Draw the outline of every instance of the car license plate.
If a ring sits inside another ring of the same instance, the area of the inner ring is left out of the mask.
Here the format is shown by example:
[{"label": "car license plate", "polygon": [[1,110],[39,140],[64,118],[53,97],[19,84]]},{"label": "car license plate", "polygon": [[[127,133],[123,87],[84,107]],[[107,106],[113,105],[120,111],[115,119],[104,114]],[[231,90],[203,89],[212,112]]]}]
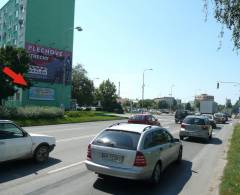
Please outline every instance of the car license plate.
[{"label": "car license plate", "polygon": [[123,162],[124,157],[119,155],[114,154],[102,153],[102,159],[105,160],[114,162],[121,163]]}]

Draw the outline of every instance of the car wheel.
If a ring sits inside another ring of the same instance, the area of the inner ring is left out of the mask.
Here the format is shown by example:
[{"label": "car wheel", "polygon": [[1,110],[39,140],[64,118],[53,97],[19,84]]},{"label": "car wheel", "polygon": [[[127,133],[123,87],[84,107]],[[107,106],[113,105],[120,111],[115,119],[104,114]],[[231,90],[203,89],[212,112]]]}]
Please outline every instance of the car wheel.
[{"label": "car wheel", "polygon": [[185,138],[183,136],[179,136],[181,141],[182,140]]},{"label": "car wheel", "polygon": [[160,163],[157,163],[152,174],[151,181],[151,183],[155,185],[159,183],[160,182],[161,174],[161,167]]},{"label": "car wheel", "polygon": [[34,156],[34,160],[37,162],[42,163],[47,161],[49,157],[49,147],[46,145],[41,145],[43,146],[39,146],[35,151]]},{"label": "car wheel", "polygon": [[180,147],[177,160],[176,161],[177,163],[181,163],[182,159],[182,147]]}]

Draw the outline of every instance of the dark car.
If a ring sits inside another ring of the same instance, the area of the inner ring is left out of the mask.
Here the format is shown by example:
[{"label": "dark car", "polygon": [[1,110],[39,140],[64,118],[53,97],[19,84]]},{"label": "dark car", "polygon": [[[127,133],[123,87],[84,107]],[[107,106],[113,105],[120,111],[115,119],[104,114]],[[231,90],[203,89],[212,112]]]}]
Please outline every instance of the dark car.
[{"label": "dark car", "polygon": [[201,114],[204,116],[208,118],[210,122],[210,124],[211,124],[213,129],[216,129],[217,127],[215,119],[214,121],[214,116],[211,114]]},{"label": "dark car", "polygon": [[226,120],[226,118],[223,113],[215,113],[214,115],[214,119],[216,122],[217,123],[221,123],[225,124]]},{"label": "dark car", "polygon": [[185,117],[189,115],[189,112],[186,110],[177,110],[175,114],[175,123],[182,123],[182,121],[183,121]]},{"label": "dark car", "polygon": [[139,114],[131,116],[128,120],[128,123],[140,124],[144,124],[151,125],[161,126],[161,125],[157,118],[156,119],[153,115],[149,114]]}]

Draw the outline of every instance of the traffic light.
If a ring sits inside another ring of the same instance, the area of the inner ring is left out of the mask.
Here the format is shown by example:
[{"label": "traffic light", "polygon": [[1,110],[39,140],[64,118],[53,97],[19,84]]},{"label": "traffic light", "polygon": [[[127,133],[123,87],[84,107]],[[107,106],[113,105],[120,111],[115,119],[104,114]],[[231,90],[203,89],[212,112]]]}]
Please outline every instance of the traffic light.
[{"label": "traffic light", "polygon": [[219,82],[217,82],[217,89],[219,89]]}]

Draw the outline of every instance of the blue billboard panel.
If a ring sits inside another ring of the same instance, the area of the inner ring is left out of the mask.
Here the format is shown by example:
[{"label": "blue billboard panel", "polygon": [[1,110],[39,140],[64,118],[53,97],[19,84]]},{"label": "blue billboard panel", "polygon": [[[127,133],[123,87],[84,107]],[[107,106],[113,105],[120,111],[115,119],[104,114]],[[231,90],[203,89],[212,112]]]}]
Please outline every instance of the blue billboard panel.
[{"label": "blue billboard panel", "polygon": [[62,83],[65,81],[66,85],[67,84],[71,82],[72,60],[72,52],[60,50],[53,48],[46,47],[34,44],[28,43],[26,43],[25,47],[28,53],[31,60],[29,67],[28,76],[30,78],[34,80],[49,82],[54,83]]},{"label": "blue billboard panel", "polygon": [[33,87],[32,87],[29,90],[29,99],[32,100],[55,100],[55,90],[50,88]]}]

